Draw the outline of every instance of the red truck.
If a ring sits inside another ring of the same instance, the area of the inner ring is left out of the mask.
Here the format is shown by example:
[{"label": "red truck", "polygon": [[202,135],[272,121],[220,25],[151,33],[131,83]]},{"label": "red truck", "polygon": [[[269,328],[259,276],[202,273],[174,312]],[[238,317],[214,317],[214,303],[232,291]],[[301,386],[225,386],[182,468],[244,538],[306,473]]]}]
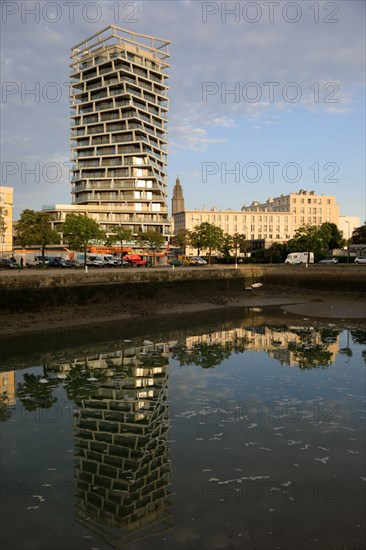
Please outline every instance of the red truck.
[{"label": "red truck", "polygon": [[151,267],[151,263],[148,261],[144,259],[139,255],[135,254],[128,254],[123,257],[123,261],[128,261],[131,267]]}]

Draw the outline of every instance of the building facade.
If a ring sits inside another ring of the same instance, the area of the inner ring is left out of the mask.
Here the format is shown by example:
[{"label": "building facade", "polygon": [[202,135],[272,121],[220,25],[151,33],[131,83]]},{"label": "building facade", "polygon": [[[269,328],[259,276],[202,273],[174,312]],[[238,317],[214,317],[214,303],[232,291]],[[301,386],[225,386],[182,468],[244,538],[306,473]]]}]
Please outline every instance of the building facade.
[{"label": "building facade", "polygon": [[0,249],[1,257],[4,253],[9,254],[13,249],[13,191],[14,191],[13,187],[8,187],[0,186],[0,212],[3,222],[2,226],[0,229]]},{"label": "building facade", "polygon": [[169,41],[125,30],[111,25],[72,48],[71,62],[71,97],[72,205],[44,207],[51,215],[54,227],[59,230],[67,211],[81,212],[96,220],[108,235],[117,224],[132,230],[135,235],[141,231],[156,231],[168,236],[171,230],[167,204],[167,185],[166,181],[167,147],[166,128],[168,107],[167,64]]},{"label": "building facade", "polygon": [[[279,212],[265,213],[258,211],[248,211],[248,212],[228,210],[221,210],[214,208],[210,210],[187,210],[173,214],[174,224],[174,232],[176,233],[180,230],[186,230],[193,231],[194,227],[202,223],[207,222],[215,225],[219,227],[226,233],[232,235],[236,233],[245,235],[246,239],[252,242],[252,248],[267,246],[269,246],[274,242],[282,242],[286,241],[292,237],[291,213],[287,212]],[[191,255],[197,252],[190,246],[186,248],[186,254]]]},{"label": "building facade", "polygon": [[265,203],[260,203],[255,201],[249,206],[243,205],[242,212],[287,212],[291,213],[291,233],[295,233],[296,229],[304,225],[320,225],[326,222],[335,223],[337,226],[339,222],[339,208],[334,195],[321,195],[317,194],[313,191],[307,191],[300,188],[299,192],[295,192],[274,198],[270,197]]},{"label": "building facade", "polygon": [[[297,229],[304,225],[320,225],[326,222],[330,222],[339,225],[339,208],[335,196],[327,195],[319,195],[312,191],[301,190],[299,192],[268,199],[264,204],[254,200],[250,206],[245,205],[239,210],[221,210],[214,208],[210,210],[186,210],[178,212],[173,212],[174,226],[175,233],[181,230],[193,230],[196,225],[206,222],[219,226],[225,233],[232,235],[236,233],[243,234],[247,240],[252,242],[252,249],[263,247],[268,248],[274,243],[285,243],[293,237]],[[196,252],[189,246],[185,252],[190,255]]]}]

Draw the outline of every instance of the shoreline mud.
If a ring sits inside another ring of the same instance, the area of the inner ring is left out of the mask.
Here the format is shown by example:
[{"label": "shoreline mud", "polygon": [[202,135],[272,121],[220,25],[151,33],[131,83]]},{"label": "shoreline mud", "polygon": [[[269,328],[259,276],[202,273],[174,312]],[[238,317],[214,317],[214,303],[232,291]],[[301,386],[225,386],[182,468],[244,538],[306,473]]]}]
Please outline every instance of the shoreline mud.
[{"label": "shoreline mud", "polygon": [[0,315],[0,340],[13,336],[30,335],[36,332],[46,333],[50,331],[60,331],[113,322],[127,323],[132,319],[153,319],[163,316],[187,315],[206,312],[209,319],[210,313],[231,309],[261,308],[268,310],[275,308],[282,310],[284,319],[287,313],[293,317],[317,319],[325,321],[329,319],[338,320],[358,320],[366,325],[366,292],[335,292],[317,291],[272,285],[266,285],[258,289],[248,290],[222,290],[213,294],[200,288],[166,288],[157,294],[128,299],[124,295],[110,296],[105,301],[99,295],[80,304],[73,303],[43,305],[34,309],[6,311]]}]

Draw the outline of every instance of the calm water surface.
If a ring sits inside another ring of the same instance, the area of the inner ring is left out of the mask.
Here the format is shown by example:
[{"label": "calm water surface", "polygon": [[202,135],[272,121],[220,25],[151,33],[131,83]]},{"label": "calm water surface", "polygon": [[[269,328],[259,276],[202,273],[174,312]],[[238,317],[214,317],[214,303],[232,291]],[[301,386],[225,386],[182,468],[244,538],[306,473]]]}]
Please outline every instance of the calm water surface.
[{"label": "calm water surface", "polygon": [[13,550],[105,549],[109,548],[146,549],[300,549],[365,548],[365,383],[366,331],[355,324],[349,327],[297,321],[283,325],[254,314],[233,320],[220,320],[175,331],[162,327],[160,331],[119,331],[118,337],[92,344],[80,334],[78,343],[59,340],[57,346],[42,344],[37,351],[21,343],[4,356],[1,377],[1,548]]}]

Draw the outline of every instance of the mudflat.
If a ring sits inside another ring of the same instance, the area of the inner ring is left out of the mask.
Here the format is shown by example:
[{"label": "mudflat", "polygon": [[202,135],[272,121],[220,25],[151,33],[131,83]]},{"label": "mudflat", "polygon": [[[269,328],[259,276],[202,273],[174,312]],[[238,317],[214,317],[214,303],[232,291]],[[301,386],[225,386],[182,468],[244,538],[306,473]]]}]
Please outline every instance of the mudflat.
[{"label": "mudflat", "polygon": [[46,305],[34,310],[3,312],[0,318],[0,338],[35,332],[46,332],[50,330],[61,330],[79,326],[97,324],[118,320],[122,321],[137,317],[152,318],[161,315],[174,314],[185,314],[223,309],[230,308],[249,308],[253,307],[270,308],[281,308],[285,319],[286,313],[304,318],[337,319],[341,320],[356,319],[366,323],[366,292],[315,292],[311,290],[273,285],[265,285],[257,289],[215,293],[185,289],[167,289],[152,297],[142,297],[132,302],[121,296],[106,300],[98,298],[80,304]]}]

